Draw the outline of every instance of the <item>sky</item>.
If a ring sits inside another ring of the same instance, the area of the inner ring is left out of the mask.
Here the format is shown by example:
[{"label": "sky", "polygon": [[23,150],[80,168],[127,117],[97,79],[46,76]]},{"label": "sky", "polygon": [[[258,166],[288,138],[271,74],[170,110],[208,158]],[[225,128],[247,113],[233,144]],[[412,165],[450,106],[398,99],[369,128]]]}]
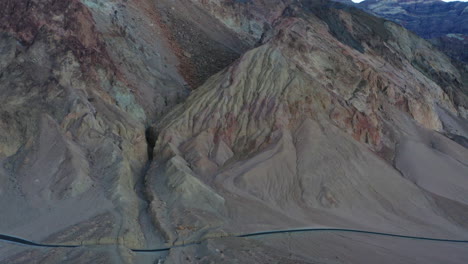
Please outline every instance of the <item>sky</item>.
[{"label": "sky", "polygon": [[[460,1],[464,2],[468,2],[468,0],[444,0],[442,1],[449,2]],[[351,0],[354,2],[358,3],[363,1],[365,0]]]}]

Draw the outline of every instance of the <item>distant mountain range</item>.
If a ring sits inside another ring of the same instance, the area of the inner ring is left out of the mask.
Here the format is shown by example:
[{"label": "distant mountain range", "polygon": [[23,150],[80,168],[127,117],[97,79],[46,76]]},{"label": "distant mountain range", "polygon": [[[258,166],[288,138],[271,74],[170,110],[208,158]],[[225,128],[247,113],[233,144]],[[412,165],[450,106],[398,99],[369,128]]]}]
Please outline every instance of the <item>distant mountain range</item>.
[{"label": "distant mountain range", "polygon": [[398,23],[422,37],[428,40],[451,57],[468,63],[468,2],[446,2],[439,0],[367,0],[360,3],[355,3],[350,0],[335,0],[338,2],[349,4],[355,6],[373,14]]}]

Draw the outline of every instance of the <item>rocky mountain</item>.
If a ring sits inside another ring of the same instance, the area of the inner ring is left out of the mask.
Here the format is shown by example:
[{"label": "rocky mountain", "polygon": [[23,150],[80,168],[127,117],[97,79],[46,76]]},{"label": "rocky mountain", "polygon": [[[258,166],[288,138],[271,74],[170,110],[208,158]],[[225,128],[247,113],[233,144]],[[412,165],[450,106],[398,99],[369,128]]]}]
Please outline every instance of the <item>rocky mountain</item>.
[{"label": "rocky mountain", "polygon": [[453,2],[445,2],[441,0],[367,0],[356,4],[349,0],[337,0],[340,2],[353,5],[369,12],[400,24],[424,38],[429,40],[433,44],[441,50],[453,58],[468,63],[468,2],[463,2],[459,1]]},{"label": "rocky mountain", "polygon": [[[424,40],[399,25],[345,5],[323,0],[246,0],[108,0],[1,0],[0,19],[0,87],[2,94],[0,108],[0,233],[58,247],[33,247],[0,240],[0,263],[275,263],[467,263],[466,244],[379,235],[371,232],[455,240],[468,240],[468,72]],[[358,229],[369,233],[334,231],[283,233],[251,237],[238,235],[265,231],[307,228]],[[141,252],[145,249],[162,249],[151,252]]]}]

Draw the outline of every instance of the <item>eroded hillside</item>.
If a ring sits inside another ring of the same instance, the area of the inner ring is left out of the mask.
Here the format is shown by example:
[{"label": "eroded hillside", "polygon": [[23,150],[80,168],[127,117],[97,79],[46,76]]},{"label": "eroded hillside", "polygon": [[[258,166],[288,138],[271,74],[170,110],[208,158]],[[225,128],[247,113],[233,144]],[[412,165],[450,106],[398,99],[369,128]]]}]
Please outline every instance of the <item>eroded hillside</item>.
[{"label": "eroded hillside", "polygon": [[[3,0],[0,46],[0,86],[2,90],[0,158],[3,166],[0,175],[0,205],[3,211],[0,232],[44,243],[88,245],[76,248],[36,249],[2,243],[0,262],[9,263],[174,263],[271,263],[274,259],[286,263],[369,263],[375,260],[385,263],[426,263],[436,258],[445,263],[466,263],[468,256],[463,244],[434,244],[353,234],[279,235],[262,239],[229,238],[230,234],[308,227],[346,228],[417,236],[459,239],[467,239],[468,108],[466,72],[427,42],[392,22],[374,17],[356,9],[325,1],[247,1],[218,0],[208,1],[77,1],[11,1]],[[161,248],[191,241],[204,241],[197,245],[171,249],[165,253],[136,253],[130,249]]]}]

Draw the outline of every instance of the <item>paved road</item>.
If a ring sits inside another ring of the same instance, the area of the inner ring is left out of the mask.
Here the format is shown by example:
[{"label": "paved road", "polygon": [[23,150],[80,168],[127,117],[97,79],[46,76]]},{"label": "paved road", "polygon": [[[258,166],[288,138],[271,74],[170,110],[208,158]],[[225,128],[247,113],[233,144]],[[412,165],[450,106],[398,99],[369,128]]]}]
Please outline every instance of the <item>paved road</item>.
[{"label": "paved road", "polygon": [[[267,231],[242,234],[236,234],[224,236],[225,237],[238,237],[243,238],[250,237],[263,236],[287,233],[295,233],[318,232],[338,232],[367,234],[369,235],[393,237],[403,239],[423,240],[430,241],[450,243],[459,243],[468,244],[468,240],[461,240],[443,239],[426,237],[402,235],[398,234],[386,233],[352,229],[332,228],[303,228],[301,229],[290,229]],[[81,245],[70,245],[48,244],[37,243],[24,239],[12,236],[0,234],[0,241],[4,241],[34,247],[65,248],[75,248],[83,246]],[[168,251],[173,248],[182,247],[199,244],[203,241],[196,241],[187,243],[179,245],[150,249],[130,249],[134,252],[157,252]],[[91,244],[86,246],[92,246]]]},{"label": "paved road", "polygon": [[41,247],[58,248],[62,247],[63,248],[69,248],[80,247],[77,245],[63,245],[45,244],[37,243],[24,239],[12,236],[1,234],[0,235],[0,241],[5,241],[28,246],[37,247]]}]

